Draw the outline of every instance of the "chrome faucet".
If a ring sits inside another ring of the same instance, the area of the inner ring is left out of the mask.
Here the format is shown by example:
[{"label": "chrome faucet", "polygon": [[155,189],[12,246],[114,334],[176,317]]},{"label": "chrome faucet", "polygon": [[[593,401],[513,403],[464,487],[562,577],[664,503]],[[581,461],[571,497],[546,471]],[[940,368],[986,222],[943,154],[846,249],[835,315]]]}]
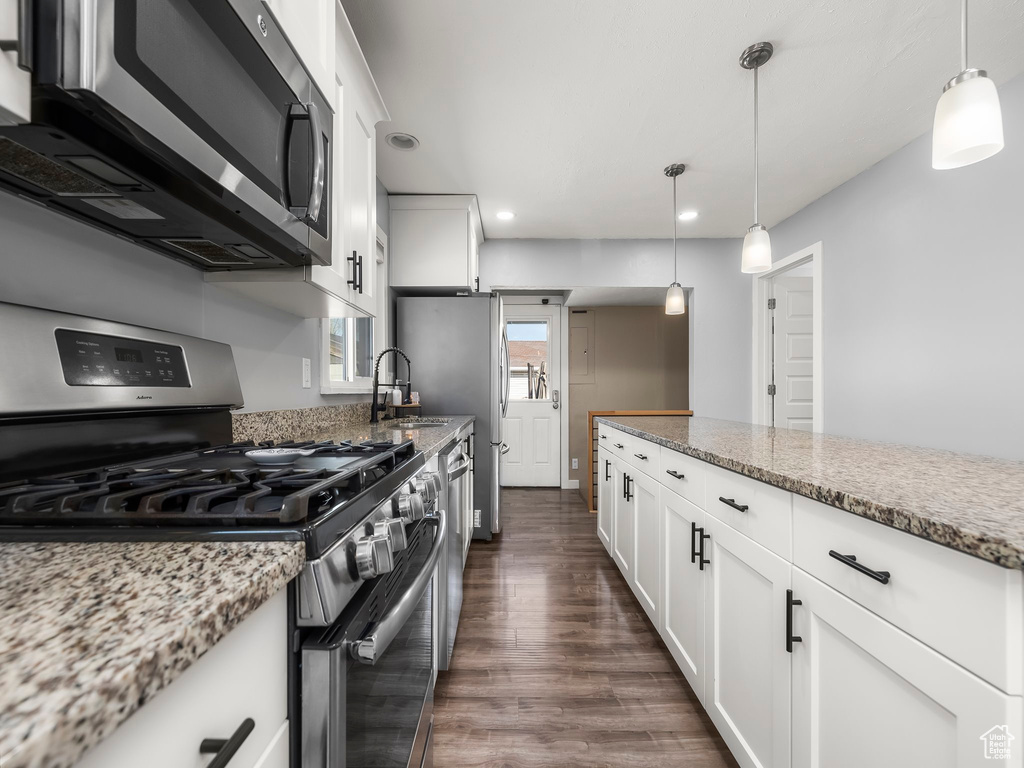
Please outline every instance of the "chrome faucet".
[{"label": "chrome faucet", "polygon": [[408,356],[398,347],[390,347],[381,351],[377,356],[375,362],[372,389],[372,398],[370,423],[378,423],[379,419],[378,412],[386,410],[386,395],[384,404],[380,404],[378,399],[379,381],[379,366],[384,355],[390,352],[396,354],[396,376],[392,386],[399,386],[399,380],[397,376],[397,357],[400,356],[406,360],[408,377],[405,383],[407,390],[406,398],[411,397],[411,362]]}]

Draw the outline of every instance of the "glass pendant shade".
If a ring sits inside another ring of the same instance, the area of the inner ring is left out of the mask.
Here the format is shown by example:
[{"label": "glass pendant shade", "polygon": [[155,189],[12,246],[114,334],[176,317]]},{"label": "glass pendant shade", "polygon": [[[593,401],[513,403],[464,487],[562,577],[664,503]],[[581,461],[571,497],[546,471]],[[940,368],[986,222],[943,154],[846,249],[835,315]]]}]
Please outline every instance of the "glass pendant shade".
[{"label": "glass pendant shade", "polygon": [[772,263],[770,238],[766,229],[761,224],[756,224],[750,227],[744,239],[742,251],[741,268],[742,273],[758,273],[770,270]]},{"label": "glass pendant shade", "polygon": [[674,282],[670,286],[667,292],[665,304],[665,314],[670,315],[678,315],[685,314],[685,302],[684,291],[680,284]]},{"label": "glass pendant shade", "polygon": [[1004,146],[1001,111],[998,93],[995,85],[982,70],[967,70],[948,84],[937,104],[934,118],[932,168],[942,170],[963,167],[983,160],[999,152]]}]

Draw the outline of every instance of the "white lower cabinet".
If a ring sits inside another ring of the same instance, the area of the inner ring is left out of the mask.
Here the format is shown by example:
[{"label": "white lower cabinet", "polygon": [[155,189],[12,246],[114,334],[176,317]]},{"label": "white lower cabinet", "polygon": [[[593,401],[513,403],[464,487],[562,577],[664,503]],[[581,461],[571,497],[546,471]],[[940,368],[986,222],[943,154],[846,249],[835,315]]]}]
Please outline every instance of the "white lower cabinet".
[{"label": "white lower cabinet", "polygon": [[705,708],[741,766],[754,766],[766,768],[788,766],[790,758],[790,679],[791,657],[785,646],[785,612],[792,567],[790,563],[710,515],[705,516],[707,566],[705,629]]},{"label": "white lower cabinet", "polygon": [[660,501],[661,488],[658,482],[641,472],[634,470],[629,474],[633,508],[635,549],[633,579],[631,585],[635,594],[656,628],[661,629],[661,571],[660,540],[662,531]]},{"label": "white lower cabinet", "polygon": [[289,734],[287,715],[287,591],[282,589],[126,720],[115,731],[85,754],[75,768],[109,768],[125,766],[144,766],[148,768],[199,768],[208,764],[213,756],[199,751],[203,739],[228,739],[249,718],[254,726],[228,764],[230,768],[288,768]]},{"label": "white lower cabinet", "polygon": [[630,474],[632,468],[622,460],[616,459],[612,464],[611,508],[612,512],[612,556],[628,583],[632,583],[634,563],[634,508]]},{"label": "white lower cabinet", "polygon": [[697,696],[704,704],[705,668],[705,580],[707,572],[700,556],[700,537],[704,532],[704,511],[672,491],[661,488],[661,515],[662,519],[661,554],[663,565],[662,600],[662,636],[671,654]]},{"label": "white lower cabinet", "polygon": [[[803,604],[794,607],[794,632],[803,639],[793,647],[793,767],[798,768],[905,768],[910,765],[937,768],[991,765],[995,760],[985,757],[986,733],[1003,725],[1020,741],[1023,719],[1021,698],[1005,694],[800,569],[793,568],[793,596]],[[1011,741],[1011,758],[994,764],[1021,766],[1024,749]]]},{"label": "white lower cabinet", "polygon": [[597,528],[598,536],[608,553],[612,554],[612,525],[611,516],[613,485],[612,471],[613,459],[603,448],[598,451],[598,465]]}]

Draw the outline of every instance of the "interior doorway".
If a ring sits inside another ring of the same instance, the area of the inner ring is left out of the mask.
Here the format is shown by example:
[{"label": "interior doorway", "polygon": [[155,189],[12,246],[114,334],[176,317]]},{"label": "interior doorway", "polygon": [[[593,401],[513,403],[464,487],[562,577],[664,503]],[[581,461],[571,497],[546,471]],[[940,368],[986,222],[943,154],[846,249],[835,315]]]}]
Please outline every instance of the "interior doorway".
[{"label": "interior doorway", "polygon": [[522,304],[504,303],[504,318],[510,365],[510,384],[508,405],[503,431],[508,449],[501,457],[501,486],[559,487],[561,483],[561,410],[562,405],[561,368],[562,337],[560,325],[562,305],[550,302],[545,304]]},{"label": "interior doorway", "polygon": [[754,338],[753,343],[753,418],[756,423],[783,428],[817,432],[824,431],[823,413],[822,344],[822,248],[820,242],[774,264],[772,269],[755,277],[753,291]]}]

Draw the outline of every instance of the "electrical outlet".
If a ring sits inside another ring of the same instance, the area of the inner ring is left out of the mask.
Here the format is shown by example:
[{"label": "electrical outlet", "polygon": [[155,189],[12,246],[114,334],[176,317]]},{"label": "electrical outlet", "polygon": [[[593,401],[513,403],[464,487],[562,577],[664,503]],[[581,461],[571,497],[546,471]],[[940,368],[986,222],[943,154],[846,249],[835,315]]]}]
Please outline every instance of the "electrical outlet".
[{"label": "electrical outlet", "polygon": [[311,388],[311,359],[307,358],[302,358],[302,384],[303,388]]},{"label": "electrical outlet", "polygon": [[482,520],[481,510],[477,509],[478,510],[474,510],[473,518],[474,522],[474,528],[481,528]]},{"label": "electrical outlet", "polygon": [[579,462],[578,458],[572,458],[571,463],[571,467],[574,471],[579,469]]}]

